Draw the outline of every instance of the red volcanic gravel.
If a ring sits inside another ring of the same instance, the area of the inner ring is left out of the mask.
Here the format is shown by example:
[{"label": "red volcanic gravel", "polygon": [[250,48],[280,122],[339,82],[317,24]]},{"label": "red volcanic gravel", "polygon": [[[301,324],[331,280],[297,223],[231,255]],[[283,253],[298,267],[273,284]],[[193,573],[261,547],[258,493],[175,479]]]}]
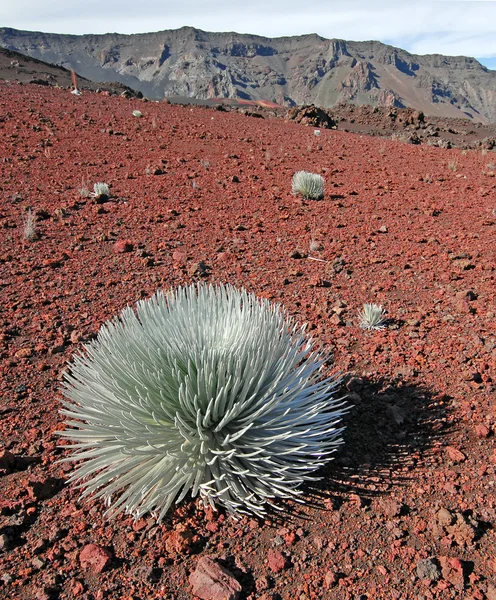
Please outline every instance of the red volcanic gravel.
[{"label": "red volcanic gravel", "polygon": [[[18,599],[193,599],[190,577],[206,557],[229,572],[232,594],[250,600],[373,599],[496,598],[495,398],[496,336],[495,278],[496,250],[496,181],[492,153],[421,147],[325,129],[316,137],[313,128],[279,120],[86,93],[78,98],[66,90],[0,82],[0,397],[0,598]],[[237,520],[190,499],[175,507],[159,526],[149,515],[135,522],[127,515],[107,521],[101,501],[79,499],[79,491],[65,484],[72,466],[58,461],[68,455],[55,431],[62,429],[59,384],[68,361],[107,319],[161,287],[169,288],[197,281],[228,282],[284,305],[299,322],[305,322],[317,345],[335,356],[331,370],[341,371],[352,408],[346,418],[345,442],[316,485],[303,487],[302,505],[288,501],[264,520],[247,517]],[[299,169],[321,174],[327,183],[323,201],[306,201],[291,195],[291,177]],[[383,331],[363,331],[357,313],[367,301],[384,305],[388,325]],[[96,182],[107,182],[112,194],[103,204],[89,194]],[[144,113],[140,120],[131,115],[134,108]]]}]

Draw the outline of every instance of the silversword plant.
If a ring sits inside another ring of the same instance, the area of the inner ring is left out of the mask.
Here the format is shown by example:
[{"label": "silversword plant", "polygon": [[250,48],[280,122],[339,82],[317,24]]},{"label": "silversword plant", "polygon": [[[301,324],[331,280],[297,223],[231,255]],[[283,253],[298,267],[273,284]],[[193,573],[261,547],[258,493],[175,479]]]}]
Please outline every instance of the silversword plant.
[{"label": "silversword plant", "polygon": [[385,321],[385,311],[381,305],[371,303],[367,303],[363,305],[363,310],[359,312],[360,322],[360,327],[369,330],[381,330],[386,326]]},{"label": "silversword plant", "polygon": [[337,378],[323,376],[322,370],[326,357],[312,349],[312,342],[280,306],[228,285],[210,286],[199,284],[155,295],[123,310],[119,317],[104,324],[97,336],[73,361],[63,383],[63,411],[68,429],[58,433],[73,442],[68,460],[81,461],[70,478],[88,493],[107,500],[110,516],[125,511],[137,518],[150,511],[161,521],[173,502],[179,503],[189,492],[214,507],[219,503],[233,513],[264,514],[266,504],[277,498],[299,498],[301,483],[320,479],[314,473],[326,463],[341,442],[341,417],[346,410],[343,400],[334,398]]},{"label": "silversword plant", "polygon": [[91,195],[96,198],[107,197],[107,199],[110,195],[110,191],[109,187],[106,183],[98,182],[94,184],[94,190],[92,194]]},{"label": "silversword plant", "polygon": [[137,118],[141,118],[143,115],[141,111],[137,110],[133,110],[132,112],[133,116]]},{"label": "silversword plant", "polygon": [[293,175],[292,182],[292,194],[299,195],[306,199],[318,200],[324,198],[324,187],[325,183],[324,178],[320,175],[311,173],[304,171],[298,171]]}]

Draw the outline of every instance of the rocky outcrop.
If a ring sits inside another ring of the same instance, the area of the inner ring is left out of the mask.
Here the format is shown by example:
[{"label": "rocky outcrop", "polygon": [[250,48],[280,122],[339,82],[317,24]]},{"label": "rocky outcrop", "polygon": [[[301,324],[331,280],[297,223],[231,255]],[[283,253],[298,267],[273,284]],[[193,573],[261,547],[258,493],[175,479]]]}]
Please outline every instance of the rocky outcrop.
[{"label": "rocky outcrop", "polygon": [[114,34],[77,36],[39,33],[0,27],[0,46],[77,71],[80,75],[97,82],[113,80],[129,86],[154,99],[174,96],[200,99],[231,98],[277,102],[287,106],[314,104],[328,109],[342,101],[363,105],[393,107],[410,107],[436,117],[468,118],[481,122],[496,122],[496,73],[485,68],[472,58],[435,55],[417,56],[379,42],[350,42],[342,40],[327,40],[315,34],[271,39],[253,35],[230,33],[208,33],[188,26],[177,30],[131,35]]},{"label": "rocky outcrop", "polygon": [[312,105],[312,106],[295,107],[290,109],[286,115],[288,119],[304,125],[328,129],[336,126],[336,122],[328,112]]}]

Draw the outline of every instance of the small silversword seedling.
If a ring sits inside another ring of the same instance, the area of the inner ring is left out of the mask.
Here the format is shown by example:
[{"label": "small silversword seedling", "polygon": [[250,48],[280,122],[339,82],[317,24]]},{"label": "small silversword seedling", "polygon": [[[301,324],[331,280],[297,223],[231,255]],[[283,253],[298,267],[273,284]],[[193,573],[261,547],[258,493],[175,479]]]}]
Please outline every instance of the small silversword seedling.
[{"label": "small silversword seedling", "polygon": [[141,118],[143,115],[141,111],[137,110],[133,110],[132,112],[133,116],[137,118]]},{"label": "small silversword seedling", "polygon": [[360,327],[364,329],[371,330],[379,330],[385,328],[385,311],[381,305],[367,303],[363,305],[363,310],[359,312],[360,322]]},{"label": "small silversword seedling", "polygon": [[311,173],[304,171],[298,171],[293,175],[292,182],[292,194],[299,195],[306,199],[318,200],[324,198],[324,186],[325,182],[323,177],[320,175]]},{"label": "small silversword seedling", "polygon": [[110,195],[110,191],[109,186],[105,183],[99,182],[94,184],[94,190],[92,194],[91,195],[96,198],[107,197],[111,196]]},{"label": "small silversword seedling", "polygon": [[83,352],[75,357],[63,383],[63,403],[68,429],[58,434],[72,441],[72,455],[64,460],[81,461],[70,478],[84,488],[83,497],[92,493],[107,500],[111,516],[126,510],[136,518],[150,511],[161,521],[173,502],[179,503],[189,492],[214,507],[218,502],[233,513],[265,514],[265,505],[276,498],[297,498],[302,483],[319,479],[314,473],[325,464],[341,442],[341,417],[346,410],[342,399],[334,398],[337,379],[323,377],[322,367],[326,357],[312,350],[312,342],[279,306],[229,286],[197,285],[162,293],[123,310],[119,317],[103,325],[96,339],[86,345]]}]

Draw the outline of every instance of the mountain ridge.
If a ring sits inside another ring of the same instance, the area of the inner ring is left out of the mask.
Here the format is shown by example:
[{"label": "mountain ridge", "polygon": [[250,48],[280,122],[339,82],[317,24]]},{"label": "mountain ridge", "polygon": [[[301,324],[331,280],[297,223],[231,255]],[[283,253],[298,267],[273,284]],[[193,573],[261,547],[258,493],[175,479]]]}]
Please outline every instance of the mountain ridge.
[{"label": "mountain ridge", "polygon": [[270,38],[262,36],[232,32],[209,32],[186,26],[179,29],[137,34],[58,34],[23,31],[5,27],[0,29],[0,46],[49,62],[73,69],[85,77],[97,81],[114,80],[140,91],[151,99],[178,96],[202,99],[217,98],[234,98],[271,101],[287,106],[314,104],[327,108],[343,102],[360,105],[410,107],[432,116],[467,118],[481,122],[496,122],[496,74],[471,57],[448,57],[438,54],[420,56],[378,41],[357,42],[338,39],[327,39],[315,34]]}]

